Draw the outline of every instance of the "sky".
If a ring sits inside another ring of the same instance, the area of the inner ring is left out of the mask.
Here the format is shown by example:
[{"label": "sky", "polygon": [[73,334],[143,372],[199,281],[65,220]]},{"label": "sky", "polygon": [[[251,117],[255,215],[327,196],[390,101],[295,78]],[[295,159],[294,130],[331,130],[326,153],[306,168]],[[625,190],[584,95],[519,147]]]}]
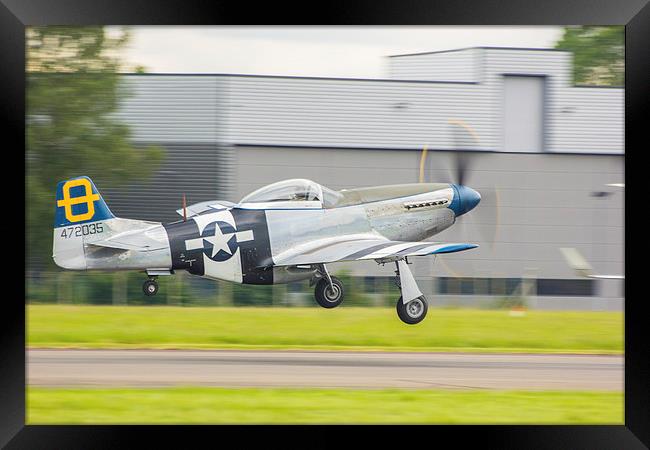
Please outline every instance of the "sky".
[{"label": "sky", "polygon": [[132,40],[123,54],[126,63],[125,72],[141,64],[150,73],[222,73],[367,78],[388,78],[387,55],[444,50],[476,46],[495,46],[549,48],[562,36],[562,27],[535,26],[523,27],[488,26],[460,27],[456,26],[196,26],[132,26]]}]

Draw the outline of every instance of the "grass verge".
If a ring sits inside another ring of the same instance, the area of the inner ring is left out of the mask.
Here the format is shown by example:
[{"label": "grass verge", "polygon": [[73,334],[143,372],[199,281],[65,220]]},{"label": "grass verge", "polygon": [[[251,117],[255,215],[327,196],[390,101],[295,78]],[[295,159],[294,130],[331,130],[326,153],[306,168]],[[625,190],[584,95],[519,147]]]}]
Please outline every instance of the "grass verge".
[{"label": "grass verge", "polygon": [[623,424],[623,394],[619,392],[515,391],[488,391],[316,389],[200,388],[181,387],[138,389],[113,388],[109,389],[73,389],[28,387],[27,392],[27,424],[323,424],[402,424],[406,423],[429,424]]},{"label": "grass verge", "polygon": [[145,307],[30,305],[27,309],[27,342],[30,347],[55,348],[192,348],[201,349],[236,348],[432,351],[568,353],[623,353],[623,314],[615,312],[530,311],[523,317],[511,317],[505,310],[432,309],[422,323],[411,327],[400,322],[393,308],[369,308],[343,307],[332,310],[317,308],[243,308]]}]

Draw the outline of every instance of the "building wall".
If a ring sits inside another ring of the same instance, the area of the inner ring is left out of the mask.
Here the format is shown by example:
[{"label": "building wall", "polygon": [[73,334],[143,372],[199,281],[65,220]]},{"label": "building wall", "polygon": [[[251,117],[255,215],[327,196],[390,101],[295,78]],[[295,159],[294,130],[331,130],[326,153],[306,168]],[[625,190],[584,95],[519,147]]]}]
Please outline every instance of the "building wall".
[{"label": "building wall", "polygon": [[223,94],[219,89],[220,85],[214,76],[188,75],[123,75],[123,87],[130,95],[125,97],[115,115],[119,119],[130,125],[133,142],[213,143],[218,141],[219,127],[223,110]]},{"label": "building wall", "polygon": [[[182,198],[185,193],[188,205],[224,196],[220,186],[226,182],[220,174],[225,171],[221,155],[221,148],[213,143],[194,143],[150,142],[146,145],[157,145],[164,151],[165,157],[159,169],[149,178],[135,181],[126,186],[107,188],[97,185],[115,216],[146,220],[168,222],[179,220],[180,216],[174,211],[182,207]],[[143,145],[146,143],[139,143],[135,145]]]},{"label": "building wall", "polygon": [[[218,199],[236,201],[249,192],[271,182],[294,177],[309,178],[335,189],[417,181],[421,147],[429,145],[426,180],[451,182],[452,150],[459,147],[448,119],[460,119],[472,127],[480,141],[461,148],[496,151],[471,153],[473,163],[466,183],[482,193],[483,199],[478,209],[460,219],[458,224],[434,238],[443,241],[477,242],[478,250],[415,260],[414,271],[427,295],[437,292],[436,277],[520,278],[526,276],[553,279],[574,279],[558,248],[576,246],[600,273],[623,273],[623,190],[603,186],[623,180],[623,89],[572,87],[566,52],[538,52],[524,57],[515,52],[481,50],[481,64],[471,71],[477,82],[456,71],[463,82],[365,80],[219,75],[190,76],[168,75],[124,75],[124,84],[134,94],[123,102],[117,116],[130,125],[135,145],[160,145],[168,154],[163,166],[152,180],[102,192],[117,215],[151,220],[174,221],[184,192],[189,203]],[[502,125],[501,121],[503,74],[547,74],[547,154],[501,154]],[[616,308],[623,303],[621,281],[598,281],[590,306],[594,308]],[[335,265],[359,275],[392,276],[394,267],[367,262]],[[535,307],[553,307],[566,300],[565,306],[581,302],[577,297],[537,297]],[[452,304],[470,301],[468,296],[443,295],[439,298]],[[610,197],[591,197],[593,191],[613,190]]]},{"label": "building wall", "polygon": [[[534,75],[544,75],[546,79],[546,102],[545,151],[557,152],[616,153],[623,153],[624,145],[623,137],[624,127],[624,90],[620,88],[586,88],[573,86],[572,77],[572,53],[563,51],[541,50],[531,50],[527,51],[491,48],[484,50],[483,83],[491,94],[494,117],[500,118],[503,110],[503,74]],[[497,148],[502,147],[499,140]]]},{"label": "building wall", "polygon": [[[459,219],[456,225],[430,239],[445,242],[470,242],[479,244],[479,249],[431,258],[415,258],[414,274],[423,281],[438,277],[521,278],[577,279],[558,250],[562,247],[575,247],[585,256],[599,273],[624,274],[624,191],[619,188],[608,188],[604,184],[620,182],[623,173],[624,157],[617,155],[520,154],[473,153],[466,183],[481,192],[483,198],[477,209]],[[283,179],[305,177],[335,189],[417,181],[420,153],[414,151],[365,150],[345,149],[332,157],[332,150],[306,148],[237,147],[236,191],[238,199],[261,186]],[[453,152],[431,152],[427,160],[426,181],[447,181],[453,162]],[[381,267],[372,262],[336,264],[333,270],[344,268],[358,275],[391,276],[394,269],[392,265]],[[623,297],[621,282],[616,280],[596,281],[595,296],[619,299]],[[613,194],[605,198],[591,196],[595,191],[609,191]]]},{"label": "building wall", "polygon": [[[114,116],[130,126],[131,139],[135,146],[155,145],[161,148],[165,155],[162,165],[150,179],[132,182],[129,186],[109,189],[100,189],[116,215],[146,220],[169,222],[179,218],[175,210],[181,207],[184,193],[189,204],[231,196],[232,149],[223,145],[226,95],[223,82],[219,77],[199,75],[124,75],[122,88],[128,92]],[[136,202],[132,199],[146,199]]]},{"label": "building wall", "polygon": [[501,151],[503,147],[503,74],[546,75],[545,150],[553,152],[623,153],[623,89],[574,87],[570,82],[570,54],[566,52],[497,50],[483,49],[473,53],[482,55],[481,83],[279,77],[216,75],[194,76],[161,75],[157,76],[129,75],[124,77],[124,85],[133,95],[124,102],[117,116],[130,124],[135,142],[217,143],[224,144],[335,147],[344,148],[421,149],[424,145],[437,150],[452,150],[460,148],[449,120],[459,120],[470,126],[478,139],[462,142],[462,149]]},{"label": "building wall", "polygon": [[590,153],[624,153],[624,89],[614,88],[571,87],[560,88],[552,108],[553,112],[553,127],[548,136],[548,150],[556,152],[580,152],[587,148]]},{"label": "building wall", "polygon": [[489,138],[492,134],[488,94],[477,85],[458,83],[408,82],[383,80],[322,79],[316,78],[263,77],[232,76],[227,78],[229,97],[226,141],[233,143],[252,145],[288,145],[375,148],[395,148],[420,149],[426,144],[433,148],[452,149],[455,145],[448,120],[460,118],[472,124],[479,135],[487,137],[483,147],[490,148]]},{"label": "building wall", "polygon": [[482,59],[485,51],[481,48],[469,48],[456,50],[405,55],[397,55],[389,57],[389,74],[391,79],[410,80],[449,81],[480,82],[482,78]]},{"label": "building wall", "polygon": [[[624,143],[624,90],[620,88],[577,87],[573,85],[572,76],[573,55],[569,52],[549,49],[515,49],[486,47],[465,49],[454,51],[395,56],[389,59],[391,79],[422,79],[444,81],[474,81],[480,83],[481,90],[488,99],[489,107],[481,106],[490,116],[489,133],[479,133],[483,142],[492,150],[503,149],[502,135],[503,125],[503,78],[505,74],[530,75],[542,75],[546,77],[547,92],[546,97],[545,152],[623,153]],[[466,119],[470,126],[475,127],[476,123]],[[487,122],[489,118],[481,118]]]},{"label": "building wall", "polygon": [[[401,83],[391,82],[253,77],[181,76],[136,76],[125,76],[126,85],[135,93],[123,105],[118,114],[131,127],[136,145],[157,144],[167,151],[166,162],[151,181],[105,192],[108,201],[118,215],[153,220],[173,220],[182,195],[186,193],[189,203],[220,198],[236,201],[246,193],[268,183],[293,176],[312,178],[335,189],[353,186],[417,181],[420,149],[413,136],[425,128],[424,119],[434,117],[441,123],[443,118],[431,102],[428,116],[417,108],[396,111],[406,117],[401,135],[394,127],[382,126],[390,115],[372,114],[373,108],[365,110],[367,136],[359,134],[355,121],[362,113],[344,102],[374,104],[376,108],[399,99],[421,106],[432,101],[429,92],[445,92],[447,101],[459,109],[470,108],[457,99],[470,95],[466,89],[476,89],[477,85],[426,83]],[[606,198],[590,197],[590,192],[602,190],[605,183],[623,181],[623,156],[545,154],[474,154],[476,175],[469,176],[468,183],[479,190],[496,185],[500,187],[500,233],[516,240],[501,243],[495,255],[487,255],[484,246],[473,254],[474,272],[490,272],[493,258],[500,261],[499,270],[506,274],[519,271],[521,260],[506,255],[526,254],[549,277],[565,277],[570,275],[558,252],[548,246],[573,243],[603,273],[622,273],[622,191]],[[430,152],[428,180],[453,181],[449,175],[449,153]],[[475,227],[478,234],[488,235],[494,224],[479,223],[470,215],[462,220],[464,229]],[[575,88],[577,98],[589,93],[607,97],[616,89]],[[453,142],[446,127],[439,127],[440,141]],[[464,237],[453,235],[456,226],[439,239],[454,240]],[[506,59],[495,73],[511,70]],[[485,195],[480,208],[485,208],[492,200]],[[314,131],[324,120],[328,124],[318,134]],[[148,202],[135,204],[132,198],[146,198]],[[487,131],[477,129],[483,143]],[[532,64],[526,70],[532,73],[540,68]],[[317,149],[320,141],[327,142],[328,148]],[[395,150],[371,150],[374,145]],[[274,145],[296,145],[297,149],[278,147]],[[259,141],[258,152],[249,147]],[[601,105],[592,95],[591,105]],[[415,151],[404,150],[409,142]],[[583,129],[576,125],[575,134]]]}]

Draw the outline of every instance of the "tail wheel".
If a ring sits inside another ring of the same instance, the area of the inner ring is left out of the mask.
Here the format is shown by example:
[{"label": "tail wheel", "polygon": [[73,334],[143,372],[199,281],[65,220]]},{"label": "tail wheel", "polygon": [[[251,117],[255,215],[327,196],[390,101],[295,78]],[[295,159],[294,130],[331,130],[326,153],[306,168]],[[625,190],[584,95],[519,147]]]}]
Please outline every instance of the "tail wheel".
[{"label": "tail wheel", "polygon": [[398,316],[405,324],[416,324],[422,321],[426,316],[428,309],[428,305],[425,297],[421,296],[405,304],[404,303],[401,296],[398,300],[396,307]]},{"label": "tail wheel", "polygon": [[331,277],[332,283],[332,287],[326,278],[321,278],[316,285],[315,292],[315,299],[320,306],[330,309],[340,305],[344,297],[344,292],[343,285],[339,279],[335,277]]},{"label": "tail wheel", "polygon": [[143,293],[147,296],[151,296],[155,295],[158,291],[158,285],[156,281],[154,280],[146,280],[143,284]]}]

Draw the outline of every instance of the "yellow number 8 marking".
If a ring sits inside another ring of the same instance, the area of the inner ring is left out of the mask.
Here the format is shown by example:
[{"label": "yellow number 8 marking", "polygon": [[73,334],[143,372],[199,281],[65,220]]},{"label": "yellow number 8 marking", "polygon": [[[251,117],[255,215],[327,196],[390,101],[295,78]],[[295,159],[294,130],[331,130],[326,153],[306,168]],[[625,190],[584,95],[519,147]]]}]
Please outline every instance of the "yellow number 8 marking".
[{"label": "yellow number 8 marking", "polygon": [[[77,222],[90,219],[95,215],[94,202],[100,199],[99,194],[92,194],[92,187],[89,180],[84,178],[72,180],[65,183],[62,188],[63,199],[57,201],[57,207],[65,207],[65,216],[68,221],[73,222]],[[72,209],[72,205],[86,203],[87,205],[87,212],[80,214],[73,214]],[[79,197],[71,198],[70,195],[70,189],[79,186],[84,186],[84,195]]]}]

